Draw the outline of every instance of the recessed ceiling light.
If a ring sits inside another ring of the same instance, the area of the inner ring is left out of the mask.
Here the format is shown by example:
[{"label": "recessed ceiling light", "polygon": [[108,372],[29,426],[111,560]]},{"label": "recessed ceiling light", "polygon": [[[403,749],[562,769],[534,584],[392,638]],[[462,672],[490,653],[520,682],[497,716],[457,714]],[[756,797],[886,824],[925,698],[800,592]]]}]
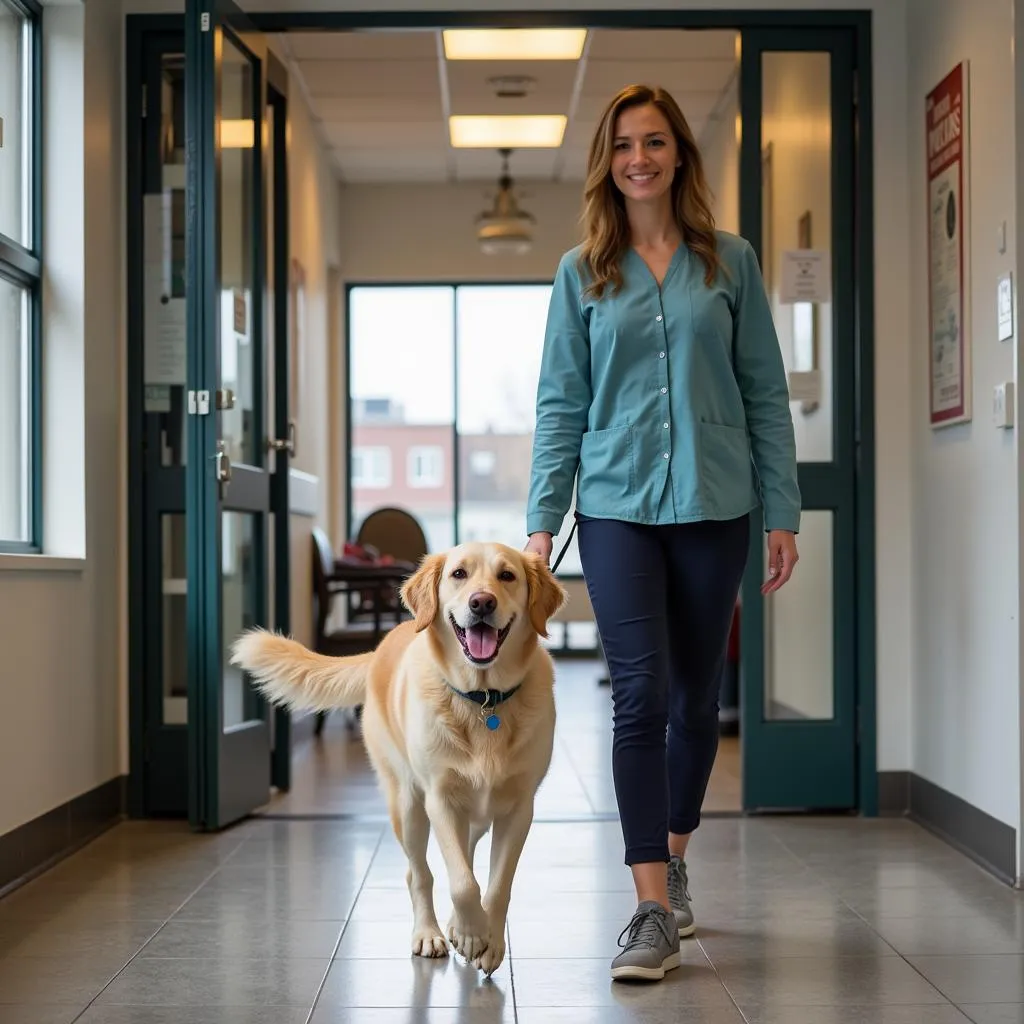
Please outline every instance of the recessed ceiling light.
[{"label": "recessed ceiling light", "polygon": [[223,149],[253,148],[255,139],[255,125],[253,119],[222,119],[220,123],[220,144]]},{"label": "recessed ceiling light", "polygon": [[443,37],[446,58],[450,60],[579,60],[587,34],[586,29],[511,29],[505,30],[477,29],[473,30],[443,30]]},{"label": "recessed ceiling light", "polygon": [[449,119],[449,129],[451,145],[456,148],[487,148],[491,149],[556,148],[561,145],[567,121],[566,115],[525,116],[452,115]]}]

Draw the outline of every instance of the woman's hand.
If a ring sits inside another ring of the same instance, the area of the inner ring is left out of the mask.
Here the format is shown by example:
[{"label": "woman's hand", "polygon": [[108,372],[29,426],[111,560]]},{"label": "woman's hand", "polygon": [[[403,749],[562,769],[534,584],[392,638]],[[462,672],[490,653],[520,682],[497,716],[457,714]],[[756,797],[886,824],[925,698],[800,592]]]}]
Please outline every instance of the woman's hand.
[{"label": "woman's hand", "polygon": [[538,554],[549,564],[553,547],[553,538],[551,533],[545,532],[538,532],[530,535],[524,550]]},{"label": "woman's hand", "polygon": [[777,591],[789,580],[799,558],[796,545],[795,534],[787,530],[771,530],[767,538],[769,579],[762,585],[761,592],[764,595]]}]

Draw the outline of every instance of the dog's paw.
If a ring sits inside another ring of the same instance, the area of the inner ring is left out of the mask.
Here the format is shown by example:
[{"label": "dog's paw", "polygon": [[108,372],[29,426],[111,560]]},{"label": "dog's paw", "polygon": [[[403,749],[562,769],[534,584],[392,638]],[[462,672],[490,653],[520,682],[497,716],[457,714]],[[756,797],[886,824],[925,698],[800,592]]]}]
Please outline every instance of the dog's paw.
[{"label": "dog's paw", "polygon": [[414,929],[412,940],[412,953],[417,956],[432,958],[445,958],[448,954],[448,943],[436,925],[429,927]]},{"label": "dog's paw", "polygon": [[447,929],[448,937],[452,945],[467,961],[472,962],[481,957],[488,947],[489,939],[486,917],[482,915],[479,922],[467,920],[455,913],[449,921]]},{"label": "dog's paw", "polygon": [[492,937],[485,952],[473,960],[473,966],[489,977],[494,973],[503,962],[506,951],[506,946],[503,936],[496,938]]}]

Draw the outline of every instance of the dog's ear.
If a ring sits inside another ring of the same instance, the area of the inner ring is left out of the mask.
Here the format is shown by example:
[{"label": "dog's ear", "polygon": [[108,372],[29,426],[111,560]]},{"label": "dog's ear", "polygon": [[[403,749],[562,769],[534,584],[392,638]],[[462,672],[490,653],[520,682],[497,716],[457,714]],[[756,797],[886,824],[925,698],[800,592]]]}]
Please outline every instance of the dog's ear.
[{"label": "dog's ear", "polygon": [[438,605],[438,590],[445,561],[445,555],[441,554],[425,555],[416,571],[403,585],[400,592],[403,602],[415,618],[415,631],[420,632],[432,623],[437,613]]},{"label": "dog's ear", "polygon": [[529,590],[528,609],[532,627],[539,636],[546,638],[548,634],[547,627],[548,621],[566,602],[568,595],[551,571],[546,561],[534,552],[524,552],[522,556]]}]

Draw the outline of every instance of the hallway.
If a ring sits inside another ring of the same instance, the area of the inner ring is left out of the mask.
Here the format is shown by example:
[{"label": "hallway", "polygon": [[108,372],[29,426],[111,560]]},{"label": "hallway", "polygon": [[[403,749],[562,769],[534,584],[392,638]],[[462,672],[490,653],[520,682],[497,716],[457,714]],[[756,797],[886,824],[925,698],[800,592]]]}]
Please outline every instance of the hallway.
[{"label": "hallway", "polygon": [[[1024,901],[921,828],[902,820],[708,818],[694,841],[690,875],[698,926],[696,940],[684,940],[684,965],[652,987],[610,982],[607,967],[633,906],[608,771],[608,690],[595,688],[592,665],[559,664],[559,744],[514,889],[508,929],[509,956],[490,983],[455,958],[434,962],[409,957],[410,914],[402,857],[361,763],[359,741],[346,741],[340,717],[330,719],[321,754],[311,743],[297,757],[297,786],[258,817],[220,835],[193,835],[181,823],[125,822],[43,876],[0,901],[0,1023],[5,1024],[439,1024],[614,1022],[705,1024],[1017,1024],[1024,1021]],[[343,792],[335,774],[346,765],[348,819],[312,817]],[[449,906],[442,863],[432,843],[439,919],[445,922]],[[477,859],[486,875],[487,839]]]}]

